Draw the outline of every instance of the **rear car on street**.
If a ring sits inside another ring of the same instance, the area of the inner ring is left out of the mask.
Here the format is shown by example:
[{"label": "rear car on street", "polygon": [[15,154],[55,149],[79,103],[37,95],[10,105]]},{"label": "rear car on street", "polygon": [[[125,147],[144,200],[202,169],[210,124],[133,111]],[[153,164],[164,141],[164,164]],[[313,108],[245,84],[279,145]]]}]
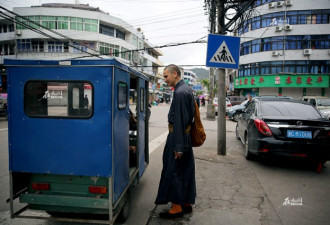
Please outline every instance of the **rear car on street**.
[{"label": "rear car on street", "polygon": [[242,110],[237,122],[236,131],[236,136],[245,146],[245,157],[250,160],[255,155],[268,157],[281,156],[297,159],[308,159],[317,163],[322,169],[322,164],[329,160],[330,156],[330,122],[316,109],[311,105],[306,102],[287,99],[265,99],[255,99],[248,105],[246,109]]},{"label": "rear car on street", "polygon": [[[217,117],[218,113],[218,98],[214,98],[213,100],[213,104],[215,108],[215,114]],[[225,102],[226,106],[226,113],[231,106],[232,108],[232,105],[229,99],[227,97],[226,100],[226,104]]]},{"label": "rear car on street", "polygon": [[[229,119],[234,121],[237,122],[238,117],[243,110],[247,107],[248,101],[249,100],[245,100],[245,101],[238,105],[235,105],[227,109],[227,115]],[[270,95],[266,96],[256,96],[252,98],[255,99],[263,99],[267,98],[268,99],[292,99],[291,97],[283,96]]]},{"label": "rear car on street", "polygon": [[245,109],[247,104],[249,100],[245,100],[244,102],[238,105],[235,105],[229,108],[228,107],[227,115],[229,119],[234,121],[237,122],[238,117],[241,112],[242,111],[236,111],[240,109],[240,110],[244,110]]}]

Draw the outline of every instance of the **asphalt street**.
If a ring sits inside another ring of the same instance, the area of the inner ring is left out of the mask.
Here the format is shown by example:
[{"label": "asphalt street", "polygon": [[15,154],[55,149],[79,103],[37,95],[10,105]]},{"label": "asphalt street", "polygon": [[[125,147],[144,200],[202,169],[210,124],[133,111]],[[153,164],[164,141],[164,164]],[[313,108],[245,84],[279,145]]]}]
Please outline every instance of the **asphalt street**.
[{"label": "asphalt street", "polygon": [[[226,134],[227,152],[226,156],[217,155],[217,120],[206,119],[206,107],[201,108],[202,119],[207,135],[207,139],[203,146],[194,149],[196,168],[197,198],[193,213],[185,215],[183,219],[172,221],[163,220],[158,217],[158,213],[169,208],[169,205],[161,206],[153,205],[156,195],[162,167],[162,154],[167,134],[167,113],[170,106],[162,105],[152,107],[150,122],[149,146],[150,150],[150,163],[140,182],[134,189],[131,196],[131,207],[130,216],[124,224],[132,225],[179,224],[194,224],[255,225],[259,224],[266,225],[322,225],[330,223],[330,163],[326,162],[326,167],[321,174],[317,174],[314,170],[307,165],[274,161],[247,161],[243,154],[243,145],[235,137],[235,122],[226,119]],[[38,224],[44,225],[73,224],[77,223],[69,223],[39,220],[11,219],[9,215],[9,205],[4,202],[9,195],[8,174],[8,156],[7,125],[6,121],[0,120],[0,225]],[[295,200],[296,204],[292,204]]]}]

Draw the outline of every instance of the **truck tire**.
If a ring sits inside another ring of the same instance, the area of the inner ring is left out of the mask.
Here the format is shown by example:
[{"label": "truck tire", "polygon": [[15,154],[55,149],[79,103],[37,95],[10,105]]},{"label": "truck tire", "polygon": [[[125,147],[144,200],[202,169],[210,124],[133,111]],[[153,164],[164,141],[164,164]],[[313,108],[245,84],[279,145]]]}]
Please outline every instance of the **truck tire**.
[{"label": "truck tire", "polygon": [[126,192],[124,199],[124,204],[116,220],[116,221],[121,223],[125,221],[128,218],[130,209],[130,199],[129,192]]}]

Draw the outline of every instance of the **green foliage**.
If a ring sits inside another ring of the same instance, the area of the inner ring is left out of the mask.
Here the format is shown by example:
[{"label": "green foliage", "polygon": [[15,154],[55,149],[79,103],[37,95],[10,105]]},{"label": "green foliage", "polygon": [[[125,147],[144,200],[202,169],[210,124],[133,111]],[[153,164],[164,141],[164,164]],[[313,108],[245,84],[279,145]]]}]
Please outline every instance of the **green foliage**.
[{"label": "green foliage", "polygon": [[203,91],[199,90],[200,91],[196,91],[196,96],[203,95]]},{"label": "green foliage", "polygon": [[204,86],[202,87],[207,87],[208,92],[209,90],[209,83],[210,83],[208,79],[204,79],[200,81],[202,82],[200,83]]}]

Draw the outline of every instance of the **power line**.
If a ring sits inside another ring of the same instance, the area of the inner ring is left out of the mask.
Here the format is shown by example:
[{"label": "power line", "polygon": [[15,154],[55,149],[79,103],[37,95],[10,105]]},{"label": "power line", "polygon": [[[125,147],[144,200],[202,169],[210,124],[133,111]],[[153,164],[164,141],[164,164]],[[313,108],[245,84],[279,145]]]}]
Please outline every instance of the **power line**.
[{"label": "power line", "polygon": [[201,14],[195,14],[188,16],[174,17],[170,19],[161,20],[150,22],[150,21],[146,23],[137,24],[140,26],[143,25],[147,25],[151,24],[158,23],[166,22],[179,19],[183,18],[187,19],[191,17],[195,17]]},{"label": "power line", "polygon": [[[42,35],[60,42],[64,42],[62,40],[52,36],[38,29],[33,27],[28,24],[18,20],[14,17],[7,15],[2,12],[0,12],[3,18],[7,19],[8,20],[21,25],[33,31]],[[116,54],[126,53],[127,52],[142,51],[151,50],[149,49],[172,47],[190,44],[201,43],[206,43],[206,41],[201,40],[207,36],[205,36],[195,41],[178,43],[172,43],[153,47],[137,49],[118,52]],[[12,12],[4,7],[0,6],[0,8],[5,10],[10,13],[31,23],[41,27],[48,31],[52,32],[64,38],[64,40],[75,42],[77,42],[77,41],[58,32],[52,30],[44,26],[16,13]],[[74,48],[75,48],[92,56],[93,56],[100,58],[102,58],[98,55],[96,55],[89,52],[83,50],[73,45],[69,44],[67,45]],[[94,48],[93,51],[95,51]]]},{"label": "power line", "polygon": [[145,2],[152,3],[157,3],[155,4],[162,3],[168,3],[185,2],[197,2],[200,0],[169,0],[163,1],[165,0],[160,1],[150,0],[144,0],[139,2],[135,0],[113,0],[115,1],[107,0],[109,1],[105,0],[98,0],[104,2],[108,2],[112,3],[119,2],[131,3],[138,4],[145,4]]},{"label": "power line", "polygon": [[[82,42],[78,42],[69,37],[58,32],[50,29],[47,27],[33,21],[26,17],[24,17],[5,8],[1,6],[0,7],[0,8],[5,10],[10,13],[31,23],[47,30],[57,35],[62,37],[67,40],[81,44],[82,44]],[[73,47],[80,50],[80,51],[84,51],[84,52],[94,56],[98,56],[94,54],[88,52],[80,49],[78,47],[71,45],[71,47]],[[90,49],[94,51],[96,51],[95,50],[87,46],[85,46],[85,47]],[[13,16],[13,20],[17,22],[18,20],[14,17]],[[34,28],[31,26],[26,24],[23,26],[28,26]],[[57,40],[59,40],[58,38],[52,37],[53,38]]]},{"label": "power line", "polygon": [[[31,26],[18,20],[15,18],[5,14],[2,12],[0,12],[0,15],[4,18],[8,20],[21,25],[33,31],[49,38],[63,43],[63,41],[62,40],[52,36],[46,33]],[[95,57],[102,58],[98,55],[96,55],[84,50],[83,50],[76,46],[72,45],[68,43],[68,46],[72,47],[88,54]]]},{"label": "power line", "polygon": [[136,19],[128,20],[127,22],[131,23],[135,23],[145,21],[155,20],[163,18],[167,18],[178,15],[178,16],[195,12],[199,12],[200,10],[199,6],[198,8],[196,8],[186,9],[183,13],[182,10],[170,12],[171,13],[157,14],[156,16],[144,17]]}]

